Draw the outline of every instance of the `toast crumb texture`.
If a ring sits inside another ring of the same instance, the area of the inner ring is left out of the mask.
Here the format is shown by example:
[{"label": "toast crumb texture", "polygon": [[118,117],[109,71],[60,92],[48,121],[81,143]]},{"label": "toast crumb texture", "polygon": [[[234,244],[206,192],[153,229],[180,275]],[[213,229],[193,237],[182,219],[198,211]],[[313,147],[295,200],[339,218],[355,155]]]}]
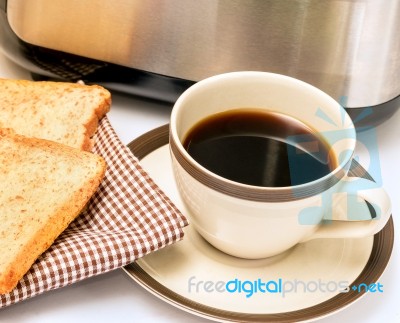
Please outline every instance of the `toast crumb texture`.
[{"label": "toast crumb texture", "polygon": [[[25,137],[14,133],[9,129],[0,129],[0,236],[0,293],[4,294],[10,292],[29,269],[38,257],[42,254],[79,214],[98,187],[105,173],[106,165],[102,157],[51,141]],[[35,113],[31,111],[31,116],[26,119],[35,118]],[[41,90],[35,89],[36,95],[40,95]],[[48,108],[52,109],[52,103],[48,102]],[[12,104],[19,111],[18,105]],[[65,116],[60,110],[60,116]],[[21,100],[20,105],[26,104]],[[27,100],[31,100],[27,93]],[[53,90],[51,85],[48,90]],[[91,118],[88,114],[85,118]],[[8,87],[11,91],[13,86]]]},{"label": "toast crumb texture", "polygon": [[0,128],[11,128],[17,133],[29,137],[41,138],[54,141],[83,150],[90,151],[93,146],[92,138],[97,128],[99,120],[110,110],[111,100],[111,95],[109,91],[99,85],[84,85],[75,83],[42,81],[0,79]]}]

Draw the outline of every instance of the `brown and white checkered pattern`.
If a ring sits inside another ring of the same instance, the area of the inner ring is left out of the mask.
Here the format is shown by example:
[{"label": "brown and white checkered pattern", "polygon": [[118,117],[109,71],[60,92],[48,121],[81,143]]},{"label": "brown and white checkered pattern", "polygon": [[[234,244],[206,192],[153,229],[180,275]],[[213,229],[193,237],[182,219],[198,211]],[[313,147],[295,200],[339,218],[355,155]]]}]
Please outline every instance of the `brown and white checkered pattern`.
[{"label": "brown and white checkered pattern", "polygon": [[104,117],[100,123],[96,137],[94,152],[104,157],[108,167],[103,181],[83,213],[62,233],[51,247],[44,253],[39,258],[11,293],[0,296],[0,308],[29,298],[47,291],[65,286],[95,275],[101,274],[128,264],[149,253],[179,240],[183,237],[183,227],[187,225],[187,220],[176,208],[166,195],[161,191],[140,165],[139,161],[120,140],[113,129],[107,117]]}]

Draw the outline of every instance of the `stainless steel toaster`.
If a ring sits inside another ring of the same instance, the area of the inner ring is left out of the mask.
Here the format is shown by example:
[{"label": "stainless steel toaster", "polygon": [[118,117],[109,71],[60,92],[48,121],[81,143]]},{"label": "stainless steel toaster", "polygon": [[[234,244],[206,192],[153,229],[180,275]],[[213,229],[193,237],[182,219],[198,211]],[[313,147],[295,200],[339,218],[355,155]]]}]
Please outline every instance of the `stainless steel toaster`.
[{"label": "stainless steel toaster", "polygon": [[400,107],[400,0],[145,0],[68,0],[0,0],[1,27],[0,46],[8,56],[32,71],[36,77],[46,77],[102,83],[111,88],[173,102],[186,87],[203,78],[223,72],[242,70],[257,70],[274,72],[295,77],[312,84],[324,91],[343,104],[358,125],[378,123],[390,117]]}]

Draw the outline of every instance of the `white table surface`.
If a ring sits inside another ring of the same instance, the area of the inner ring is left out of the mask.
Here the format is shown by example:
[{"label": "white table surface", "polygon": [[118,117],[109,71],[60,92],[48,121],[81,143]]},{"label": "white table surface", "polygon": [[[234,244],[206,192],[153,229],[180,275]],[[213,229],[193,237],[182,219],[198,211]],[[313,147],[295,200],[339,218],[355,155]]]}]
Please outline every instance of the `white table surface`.
[{"label": "white table surface", "polygon": [[[154,322],[206,322],[207,320],[185,312],[160,300],[145,290],[127,276],[121,268],[112,272],[97,276],[58,290],[52,291],[0,310],[0,322],[38,322],[42,323],[51,322],[139,322],[143,321]],[[369,293],[350,306],[333,315],[318,321],[322,323],[345,322],[362,322],[366,323],[379,322],[400,322],[400,303],[399,299],[400,283],[400,246],[396,237],[392,257],[387,268],[379,281],[384,287],[384,293]],[[109,117],[114,128],[124,143],[128,143],[138,136],[156,127],[168,123],[171,107],[159,103],[151,102],[125,95],[113,93],[113,103]],[[398,168],[400,164],[400,150],[399,146],[400,130],[400,113],[396,113],[392,118],[381,125],[377,127],[379,153],[383,183],[392,200],[395,231],[400,233],[400,222],[399,218],[400,203],[399,194],[400,172]],[[17,66],[0,52],[0,77],[18,79],[31,79],[30,74],[26,71]]]}]

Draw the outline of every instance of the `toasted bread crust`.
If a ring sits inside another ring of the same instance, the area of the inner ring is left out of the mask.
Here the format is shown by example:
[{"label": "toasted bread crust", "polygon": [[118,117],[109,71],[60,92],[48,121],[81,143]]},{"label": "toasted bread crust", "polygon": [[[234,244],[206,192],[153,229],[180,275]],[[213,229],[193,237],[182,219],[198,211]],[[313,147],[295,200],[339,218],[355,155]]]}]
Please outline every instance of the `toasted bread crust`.
[{"label": "toasted bread crust", "polygon": [[83,150],[90,151],[93,146],[92,138],[96,131],[100,119],[110,110],[111,102],[111,95],[109,91],[99,85],[84,85],[76,83],[59,82],[0,79],[0,127],[13,128],[15,132],[26,136],[47,139],[62,143]]},{"label": "toasted bread crust", "polygon": [[7,293],[11,291],[36,260],[54,241],[80,213],[97,189],[104,175],[106,167],[105,161],[100,156],[48,140],[29,138],[15,134],[10,129],[0,129],[0,136],[0,245],[0,293]]}]

